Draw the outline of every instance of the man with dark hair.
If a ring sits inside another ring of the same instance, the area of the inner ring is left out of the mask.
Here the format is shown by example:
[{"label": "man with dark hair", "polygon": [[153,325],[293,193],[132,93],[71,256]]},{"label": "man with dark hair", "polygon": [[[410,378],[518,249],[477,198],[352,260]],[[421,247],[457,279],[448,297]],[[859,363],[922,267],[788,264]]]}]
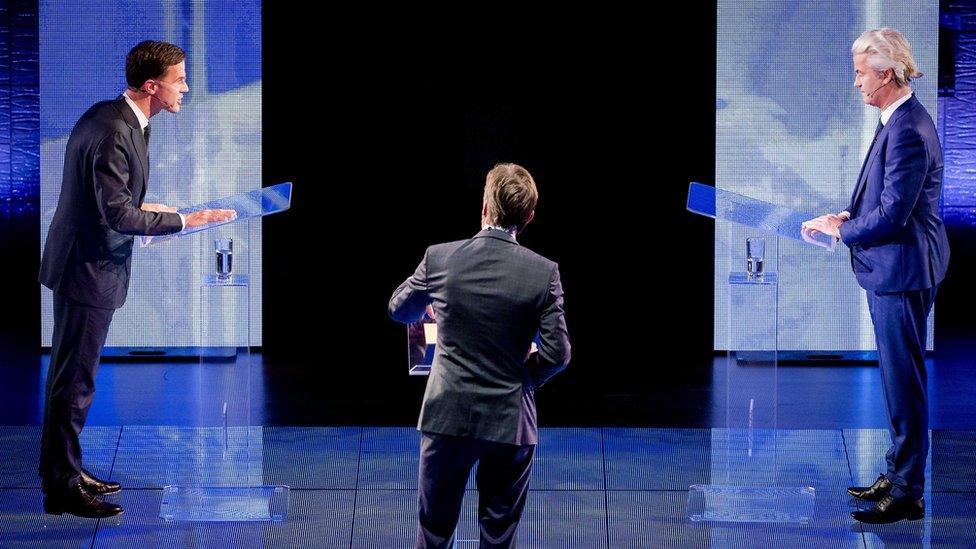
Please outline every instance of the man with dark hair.
[{"label": "man with dark hair", "polygon": [[[563,310],[563,294],[557,264],[517,244],[516,237],[533,218],[538,194],[530,172],[515,164],[500,164],[488,173],[482,209],[482,231],[471,239],[430,246],[416,271],[394,293],[388,306],[391,317],[406,324],[420,319],[430,304],[438,329],[436,348],[417,428],[422,431],[419,479],[419,522],[417,547],[451,547],[470,468],[477,462],[481,547],[514,547],[517,526],[525,504],[537,435],[534,390],[564,368],[570,360],[570,345]],[[538,340],[538,352],[531,352],[534,338]]]},{"label": "man with dark hair", "polygon": [[53,291],[54,327],[46,388],[39,470],[42,481],[45,513],[55,514],[70,513],[81,517],[100,518],[123,513],[122,507],[97,498],[121,490],[119,483],[100,480],[83,468],[79,436],[85,424],[95,390],[95,376],[114,310],[122,306],[127,295],[134,235],[161,235],[234,217],[234,210],[205,210],[182,215],[166,205],[144,203],[148,176],[149,119],[160,111],[179,112],[183,94],[188,92],[183,49],[165,42],[145,41],[132,48],[126,60],[127,88],[119,98],[94,104],[77,122],[70,135],[65,152],[63,178],[58,204],[49,230],[41,262],[40,282]]}]

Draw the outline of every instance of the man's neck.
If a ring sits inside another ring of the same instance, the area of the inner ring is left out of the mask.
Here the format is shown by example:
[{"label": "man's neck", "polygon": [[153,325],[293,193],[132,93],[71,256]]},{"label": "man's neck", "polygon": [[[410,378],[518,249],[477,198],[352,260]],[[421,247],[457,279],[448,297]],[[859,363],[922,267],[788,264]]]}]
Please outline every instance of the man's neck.
[{"label": "man's neck", "polygon": [[912,91],[910,87],[906,86],[904,87],[896,88],[896,93],[894,93],[884,105],[879,108],[882,112],[896,102],[905,96],[910,95]]},{"label": "man's neck", "polygon": [[507,233],[515,239],[517,234],[517,229],[514,227],[508,228],[508,229],[494,225],[486,223],[482,223],[482,230],[488,230],[488,229],[501,231]]},{"label": "man's neck", "polygon": [[124,91],[124,93],[142,112],[146,117],[148,121],[155,113],[151,113],[151,99],[149,95],[141,93],[130,88]]}]

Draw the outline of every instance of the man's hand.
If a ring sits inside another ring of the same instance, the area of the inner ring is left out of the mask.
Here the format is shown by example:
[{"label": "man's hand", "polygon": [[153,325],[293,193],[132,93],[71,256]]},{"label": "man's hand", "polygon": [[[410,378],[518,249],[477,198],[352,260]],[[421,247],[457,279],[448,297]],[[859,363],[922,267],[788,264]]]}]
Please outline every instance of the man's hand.
[{"label": "man's hand", "polygon": [[152,212],[156,212],[177,213],[177,209],[173,207],[168,206],[164,204],[154,203],[144,203],[141,207],[141,211]]},{"label": "man's hand", "polygon": [[186,222],[184,229],[220,222],[232,220],[237,216],[236,211],[232,209],[209,209],[185,214],[184,215]]},{"label": "man's hand", "polygon": [[830,250],[832,249],[829,244],[821,240],[814,238],[818,231],[804,227],[801,227],[801,236],[804,241],[810,244],[824,248]]},{"label": "man's hand", "polygon": [[801,228],[801,236],[806,231],[806,236],[812,236],[819,232],[821,232],[839,239],[840,238],[839,227],[848,219],[841,215],[827,214],[810,220],[803,222]]}]

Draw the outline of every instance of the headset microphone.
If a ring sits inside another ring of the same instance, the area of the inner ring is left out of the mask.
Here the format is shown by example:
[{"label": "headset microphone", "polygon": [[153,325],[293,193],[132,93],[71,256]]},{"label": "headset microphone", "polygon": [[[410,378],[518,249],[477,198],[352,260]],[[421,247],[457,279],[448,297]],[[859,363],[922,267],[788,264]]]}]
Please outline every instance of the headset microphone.
[{"label": "headset microphone", "polygon": [[172,108],[172,104],[162,100],[154,94],[149,94],[149,92],[148,91],[144,89],[140,89],[139,91],[146,93],[150,95],[150,98],[159,101],[166,109]]},{"label": "headset microphone", "polygon": [[870,97],[879,90],[885,86],[891,83],[893,80],[889,80],[889,81],[877,87],[871,92],[866,94],[868,98],[869,97]]}]

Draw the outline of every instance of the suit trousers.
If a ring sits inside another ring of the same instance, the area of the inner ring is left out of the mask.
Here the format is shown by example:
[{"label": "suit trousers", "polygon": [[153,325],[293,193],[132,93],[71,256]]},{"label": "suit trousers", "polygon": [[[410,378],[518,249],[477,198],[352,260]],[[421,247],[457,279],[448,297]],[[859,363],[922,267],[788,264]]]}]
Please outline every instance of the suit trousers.
[{"label": "suit trousers", "polygon": [[927,317],[932,308],[938,286],[928,289],[898,292],[867,291],[868,303],[875,331],[883,390],[888,414],[891,445],[886,455],[887,465],[886,475],[892,483],[892,496],[897,497],[921,498],[924,490],[924,470],[929,448],[928,428],[927,375],[924,361],[927,331]]},{"label": "suit trousers", "polygon": [[115,309],[88,306],[54,292],[54,326],[50,361],[45,390],[45,405],[40,450],[39,472],[45,493],[63,491],[81,473],[82,455],[79,438],[85,424],[95,391],[95,379],[102,350]]},{"label": "suit trousers", "polygon": [[417,548],[447,548],[452,547],[465,489],[471,467],[477,462],[476,482],[479,495],[478,512],[481,548],[510,548],[515,546],[517,528],[526,500],[535,445],[513,445],[470,438],[423,432],[420,453],[418,510],[419,520]]}]

